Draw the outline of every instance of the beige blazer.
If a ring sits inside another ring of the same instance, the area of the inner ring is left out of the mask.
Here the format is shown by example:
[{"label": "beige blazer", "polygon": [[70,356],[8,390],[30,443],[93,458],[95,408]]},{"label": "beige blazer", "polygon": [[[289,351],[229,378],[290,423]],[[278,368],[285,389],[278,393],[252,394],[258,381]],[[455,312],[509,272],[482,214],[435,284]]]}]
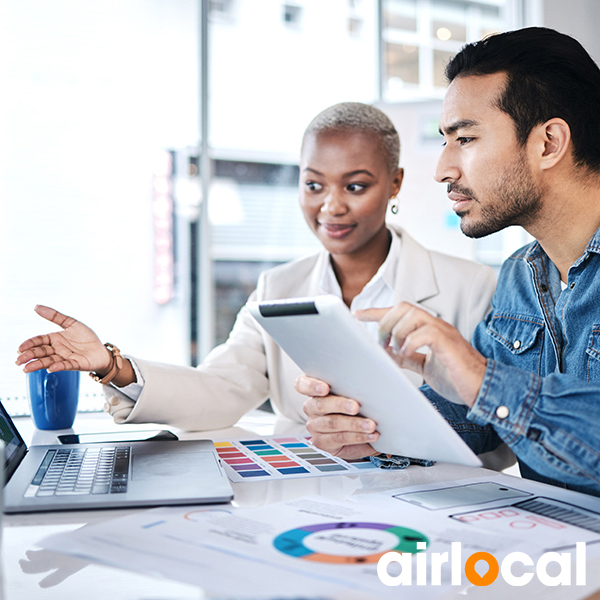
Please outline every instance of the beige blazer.
[{"label": "beige blazer", "polygon": [[[142,393],[135,403],[113,387],[105,387],[108,409],[118,423],[137,423],[150,422],[163,423],[188,430],[203,430],[220,429],[233,425],[243,415],[269,398],[276,413],[301,423],[306,421],[302,408],[305,398],[294,390],[294,381],[302,372],[262,329],[244,307],[240,311],[228,340],[214,349],[198,368],[156,363],[134,358],[145,382]],[[465,338],[470,340],[475,327],[488,311],[495,288],[495,277],[492,268],[425,249],[401,229],[394,228],[401,237],[402,245],[396,280],[395,303],[405,301],[418,305],[456,326]],[[329,254],[324,250],[317,254],[285,264],[263,272],[250,299],[258,301],[319,295],[319,286]],[[420,380],[413,372],[410,376],[418,385]]]}]

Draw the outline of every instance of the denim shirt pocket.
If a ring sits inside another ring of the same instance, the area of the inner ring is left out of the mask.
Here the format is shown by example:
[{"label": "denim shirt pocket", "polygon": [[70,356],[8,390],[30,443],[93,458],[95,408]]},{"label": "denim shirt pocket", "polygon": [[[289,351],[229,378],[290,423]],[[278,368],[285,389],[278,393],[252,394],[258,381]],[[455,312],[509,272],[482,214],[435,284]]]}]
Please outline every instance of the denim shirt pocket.
[{"label": "denim shirt pocket", "polygon": [[600,324],[594,324],[592,327],[592,331],[589,338],[588,347],[586,348],[587,358],[587,381],[600,382]]},{"label": "denim shirt pocket", "polygon": [[498,343],[495,348],[494,358],[506,364],[536,373],[539,373],[543,336],[544,322],[528,315],[510,314],[495,314],[488,324],[487,334]]}]

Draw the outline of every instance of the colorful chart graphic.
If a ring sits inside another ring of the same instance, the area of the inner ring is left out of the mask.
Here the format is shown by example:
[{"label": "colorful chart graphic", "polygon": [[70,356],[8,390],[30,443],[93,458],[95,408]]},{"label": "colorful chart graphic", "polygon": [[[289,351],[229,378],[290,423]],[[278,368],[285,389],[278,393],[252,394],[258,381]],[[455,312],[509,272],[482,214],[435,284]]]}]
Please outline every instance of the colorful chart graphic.
[{"label": "colorful chart graphic", "polygon": [[297,558],[319,562],[349,564],[378,562],[382,555],[390,551],[409,553],[416,553],[423,550],[417,549],[417,543],[429,543],[428,538],[418,531],[403,527],[380,523],[366,522],[338,522],[305,526],[287,531],[276,537],[273,542],[276,549],[285,554]]},{"label": "colorful chart graphic", "polygon": [[235,482],[247,479],[298,477],[357,473],[366,470],[376,470],[375,466],[368,460],[345,461],[318,449],[305,438],[280,437],[270,437],[258,439],[219,441],[214,444],[230,480]]}]

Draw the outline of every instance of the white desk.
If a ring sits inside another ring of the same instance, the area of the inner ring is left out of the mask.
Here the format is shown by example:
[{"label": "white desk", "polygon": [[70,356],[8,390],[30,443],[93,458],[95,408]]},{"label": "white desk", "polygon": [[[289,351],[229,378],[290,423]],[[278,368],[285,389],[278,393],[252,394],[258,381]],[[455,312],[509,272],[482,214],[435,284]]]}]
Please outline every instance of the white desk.
[{"label": "white desk", "polygon": [[[74,530],[85,524],[116,518],[135,511],[118,509],[99,511],[77,511],[4,516],[3,567],[5,600],[185,600],[206,598],[201,589],[172,581],[143,576],[126,571],[85,562],[74,558],[40,549],[35,543],[49,534]],[[243,507],[255,507],[312,494],[341,499],[351,495],[426,483],[488,475],[489,471],[449,465],[436,465],[430,468],[412,467],[402,471],[373,473],[367,475],[337,476],[279,481],[249,481],[234,485],[235,505]],[[217,432],[191,434],[176,431],[182,439],[245,437],[249,432],[260,435],[285,434],[303,434],[302,426],[286,422],[276,422],[272,414],[255,411],[241,420],[237,427]],[[520,588],[510,588],[511,600],[526,598],[573,600],[589,597],[600,585],[600,560],[588,565],[588,584],[586,588],[552,588],[527,586],[527,594]],[[112,430],[117,428],[109,417],[103,414],[84,414],[78,416],[74,428],[77,433]],[[16,423],[27,444],[55,443],[57,432],[43,432],[35,430],[29,418],[17,418]],[[506,588],[496,596],[489,588],[473,588],[451,595],[456,598],[505,598]],[[155,426],[139,425],[127,429],[147,429]],[[260,598],[260,590],[253,591]]]}]

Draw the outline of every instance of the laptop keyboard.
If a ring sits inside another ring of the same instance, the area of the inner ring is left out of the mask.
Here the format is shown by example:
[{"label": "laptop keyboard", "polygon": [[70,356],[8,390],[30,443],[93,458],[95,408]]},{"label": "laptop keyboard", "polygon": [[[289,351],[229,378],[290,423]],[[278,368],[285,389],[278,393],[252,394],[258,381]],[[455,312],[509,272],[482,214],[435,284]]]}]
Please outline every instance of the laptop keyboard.
[{"label": "laptop keyboard", "polygon": [[30,485],[38,487],[35,495],[41,497],[56,496],[123,493],[127,491],[130,451],[130,447],[97,447],[99,448],[49,450],[43,460]]}]

